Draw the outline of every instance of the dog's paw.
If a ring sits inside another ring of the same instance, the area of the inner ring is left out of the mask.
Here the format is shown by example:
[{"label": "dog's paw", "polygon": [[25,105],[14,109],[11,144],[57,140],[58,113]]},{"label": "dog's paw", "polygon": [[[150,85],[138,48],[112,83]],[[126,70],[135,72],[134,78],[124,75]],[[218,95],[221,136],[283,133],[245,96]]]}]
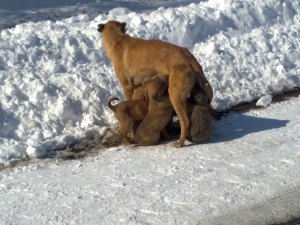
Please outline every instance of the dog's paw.
[{"label": "dog's paw", "polygon": [[171,144],[172,147],[179,148],[183,146],[183,142],[182,144],[179,140],[178,142],[175,142]]}]

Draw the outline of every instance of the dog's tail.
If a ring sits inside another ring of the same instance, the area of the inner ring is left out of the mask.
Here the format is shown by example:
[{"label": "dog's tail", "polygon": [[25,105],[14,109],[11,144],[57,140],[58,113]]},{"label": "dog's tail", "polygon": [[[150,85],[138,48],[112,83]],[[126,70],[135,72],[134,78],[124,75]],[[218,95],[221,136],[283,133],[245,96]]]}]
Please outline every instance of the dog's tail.
[{"label": "dog's tail", "polygon": [[213,90],[211,86],[207,80],[206,79],[207,83],[206,81],[204,91],[207,93],[209,101],[208,103],[211,103],[213,96]]},{"label": "dog's tail", "polygon": [[190,55],[193,59],[192,61],[191,59],[192,66],[197,75],[198,81],[200,87],[207,95],[209,103],[212,101],[213,95],[213,90],[211,86],[205,76],[201,65],[200,65],[195,57],[190,53]]},{"label": "dog's tail", "polygon": [[213,90],[211,86],[208,81],[204,75],[203,71],[201,66],[200,65],[200,70],[196,71],[196,72],[198,76],[198,80],[200,88],[207,94],[208,99],[208,103],[211,103],[213,96]]},{"label": "dog's tail", "polygon": [[110,109],[114,112],[115,112],[115,108],[112,104],[111,106],[111,102],[115,100],[120,100],[116,97],[110,97],[107,102],[107,105],[109,109]]}]

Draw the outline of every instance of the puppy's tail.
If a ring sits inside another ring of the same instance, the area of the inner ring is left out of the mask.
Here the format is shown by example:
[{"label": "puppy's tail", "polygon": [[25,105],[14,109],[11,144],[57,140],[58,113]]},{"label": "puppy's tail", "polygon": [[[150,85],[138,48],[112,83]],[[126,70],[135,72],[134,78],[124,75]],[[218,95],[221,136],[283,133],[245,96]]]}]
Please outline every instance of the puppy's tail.
[{"label": "puppy's tail", "polygon": [[115,108],[112,104],[111,106],[111,102],[115,100],[120,100],[116,97],[110,97],[107,102],[107,105],[109,109],[110,109],[114,112],[115,112]]}]

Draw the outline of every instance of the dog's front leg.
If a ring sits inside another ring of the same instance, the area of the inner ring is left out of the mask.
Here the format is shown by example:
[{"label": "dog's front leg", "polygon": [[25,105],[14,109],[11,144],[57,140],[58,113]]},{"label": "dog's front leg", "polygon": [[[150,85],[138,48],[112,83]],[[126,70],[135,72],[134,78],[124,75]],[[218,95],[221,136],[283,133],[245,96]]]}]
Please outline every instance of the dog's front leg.
[{"label": "dog's front leg", "polygon": [[134,87],[131,80],[130,80],[126,77],[130,77],[131,76],[127,76],[126,72],[123,71],[125,70],[121,68],[115,67],[114,66],[115,72],[122,86],[123,90],[126,100],[131,100],[134,91]]}]

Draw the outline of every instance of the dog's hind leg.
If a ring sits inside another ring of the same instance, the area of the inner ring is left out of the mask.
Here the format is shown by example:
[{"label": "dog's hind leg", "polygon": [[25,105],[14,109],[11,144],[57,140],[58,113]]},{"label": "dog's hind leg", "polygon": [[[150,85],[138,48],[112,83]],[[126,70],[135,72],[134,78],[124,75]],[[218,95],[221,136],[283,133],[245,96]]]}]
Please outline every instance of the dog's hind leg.
[{"label": "dog's hind leg", "polygon": [[120,121],[120,125],[118,126],[120,126],[118,131],[121,137],[123,142],[125,145],[129,145],[130,143],[127,136],[132,124],[130,121],[126,121],[122,123]]},{"label": "dog's hind leg", "polygon": [[171,102],[179,119],[180,123],[181,130],[179,142],[173,143],[173,147],[182,147],[186,138],[190,122],[187,113],[187,99],[190,92],[194,85],[195,81],[194,75],[189,73],[188,68],[184,65],[173,68],[173,72],[172,70],[169,77],[169,89],[168,89]]},{"label": "dog's hind leg", "polygon": [[134,121],[132,127],[130,135],[131,139],[135,140],[133,139],[135,139],[135,134],[136,136],[137,129],[141,122],[142,121]]}]

